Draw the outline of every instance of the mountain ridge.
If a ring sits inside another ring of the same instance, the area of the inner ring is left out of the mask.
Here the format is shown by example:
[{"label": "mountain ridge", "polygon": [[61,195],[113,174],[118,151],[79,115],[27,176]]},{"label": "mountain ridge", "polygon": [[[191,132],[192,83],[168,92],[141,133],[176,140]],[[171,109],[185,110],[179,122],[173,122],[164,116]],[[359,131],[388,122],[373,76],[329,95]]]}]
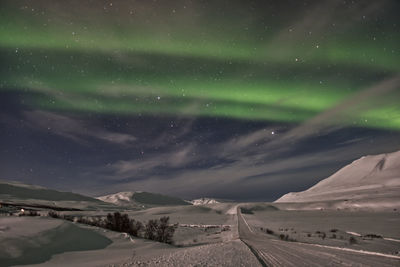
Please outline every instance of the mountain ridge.
[{"label": "mountain ridge", "polygon": [[184,200],[179,198],[160,194],[140,191],[122,191],[124,192],[119,192],[112,194],[97,197],[97,199],[106,202],[122,206],[132,206],[153,205],[192,205]]},{"label": "mountain ridge", "polygon": [[375,155],[364,156],[345,166],[327,178],[322,180],[313,186],[306,190],[301,192],[291,192],[284,195],[275,201],[277,203],[290,203],[309,202],[332,201],[350,201],[357,202],[366,204],[369,200],[374,200],[378,202],[385,202],[387,207],[393,200],[393,206],[398,206],[400,202],[400,151],[395,152]]}]

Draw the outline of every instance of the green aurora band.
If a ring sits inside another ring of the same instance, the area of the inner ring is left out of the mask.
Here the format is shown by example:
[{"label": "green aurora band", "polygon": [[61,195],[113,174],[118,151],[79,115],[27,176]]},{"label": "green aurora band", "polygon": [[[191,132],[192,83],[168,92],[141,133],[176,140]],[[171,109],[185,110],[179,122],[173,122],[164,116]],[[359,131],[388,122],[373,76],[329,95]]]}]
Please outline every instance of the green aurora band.
[{"label": "green aurora band", "polygon": [[[271,21],[271,27],[252,25],[244,30],[233,17],[224,18],[215,28],[215,22],[204,17],[201,22],[186,27],[172,18],[166,17],[165,27],[158,21],[143,22],[143,17],[133,18],[127,14],[121,16],[111,11],[105,15],[96,15],[94,20],[86,20],[76,10],[67,16],[60,16],[60,10],[42,7],[33,12],[31,7],[21,7],[12,1],[4,4],[0,10],[0,52],[2,62],[0,90],[11,90],[26,93],[26,103],[34,108],[81,113],[120,114],[132,115],[145,114],[180,116],[210,116],[295,123],[303,122],[337,105],[381,81],[398,75],[400,71],[399,36],[396,32],[386,32],[383,37],[380,30],[374,28],[373,22],[356,23],[339,34],[336,29],[330,29],[328,35],[315,34],[299,41],[277,38],[292,29]],[[363,103],[361,107],[330,123],[356,126],[400,130],[400,84],[393,90]],[[104,23],[105,18],[113,23]]]}]

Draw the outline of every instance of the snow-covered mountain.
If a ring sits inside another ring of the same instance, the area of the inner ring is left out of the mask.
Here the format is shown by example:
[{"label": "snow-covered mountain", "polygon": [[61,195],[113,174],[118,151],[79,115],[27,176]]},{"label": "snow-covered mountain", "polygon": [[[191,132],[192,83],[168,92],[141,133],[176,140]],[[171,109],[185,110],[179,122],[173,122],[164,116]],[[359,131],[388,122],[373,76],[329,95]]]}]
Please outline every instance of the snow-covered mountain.
[{"label": "snow-covered mountain", "polygon": [[200,199],[195,199],[188,202],[192,203],[194,205],[201,205],[212,204],[221,203],[216,200],[211,198],[198,198]]},{"label": "snow-covered mountain", "polygon": [[400,150],[393,153],[365,156],[355,161],[341,169],[329,177],[321,181],[307,190],[300,192],[288,193],[274,202],[289,202],[315,202],[341,200],[357,206],[374,207],[400,207]]},{"label": "snow-covered mountain", "polygon": [[102,201],[118,205],[126,205],[130,204],[133,200],[132,199],[134,192],[129,192],[121,192],[113,194],[102,196],[96,198]]},{"label": "snow-covered mountain", "polygon": [[130,191],[126,192],[120,192],[113,194],[98,197],[96,198],[100,200],[106,202],[111,203],[122,206],[133,206],[152,205],[156,205],[154,206],[161,205],[189,205],[191,204],[179,198],[164,195],[153,193],[137,191],[136,192]]}]

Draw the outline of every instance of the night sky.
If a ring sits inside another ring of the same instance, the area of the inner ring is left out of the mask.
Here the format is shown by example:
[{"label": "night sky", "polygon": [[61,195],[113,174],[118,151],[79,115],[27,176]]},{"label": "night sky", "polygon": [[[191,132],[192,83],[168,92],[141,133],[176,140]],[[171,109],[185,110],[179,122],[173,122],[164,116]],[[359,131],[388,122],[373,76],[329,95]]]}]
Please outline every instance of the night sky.
[{"label": "night sky", "polygon": [[96,196],[109,193],[138,190],[163,193],[185,198],[210,197],[243,201],[271,201],[290,191],[304,190],[361,156],[400,150],[400,6],[397,0],[364,1],[166,1],[39,1],[1,0],[0,8],[0,179],[13,180]]}]

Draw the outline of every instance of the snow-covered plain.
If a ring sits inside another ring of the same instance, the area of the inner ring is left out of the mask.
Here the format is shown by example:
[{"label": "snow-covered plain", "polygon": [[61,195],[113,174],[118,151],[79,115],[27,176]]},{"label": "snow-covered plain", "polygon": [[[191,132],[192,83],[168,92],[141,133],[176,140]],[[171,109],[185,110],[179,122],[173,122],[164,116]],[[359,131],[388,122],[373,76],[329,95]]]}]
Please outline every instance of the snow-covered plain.
[{"label": "snow-covered plain", "polygon": [[[14,244],[24,247],[27,243],[17,238],[16,233],[21,232],[22,226],[32,225],[36,230],[27,231],[27,238],[31,239],[42,236],[47,240],[45,235],[46,231],[58,232],[57,240],[65,239],[65,232],[59,226],[66,226],[85,231],[86,235],[81,235],[89,241],[104,247],[81,247],[78,242],[60,250],[47,253],[45,258],[41,255],[47,244],[52,243],[56,240],[50,239],[44,244],[38,243],[35,248],[39,259],[26,258],[22,252],[17,255],[6,254],[0,256],[1,262],[8,262],[14,264],[14,256],[20,257],[16,264],[29,264],[40,263],[40,266],[108,266],[112,265],[119,266],[192,266],[196,265],[205,266],[259,266],[258,261],[245,244],[239,241],[237,231],[237,216],[226,213],[235,205],[221,203],[209,208],[202,206],[181,206],[161,207],[129,212],[130,216],[144,222],[151,218],[158,218],[162,216],[170,216],[173,223],[180,222],[183,226],[179,226],[174,237],[175,245],[169,245],[138,238],[130,237],[125,234],[56,219],[23,217],[0,217],[0,228],[7,232],[7,236],[3,234],[2,244],[4,248]],[[89,211],[77,211],[69,212],[65,211],[60,213],[69,214],[74,213],[90,215]],[[98,236],[108,240],[107,244],[97,241]],[[199,223],[209,221],[215,225],[203,225],[199,228]],[[223,232],[222,226],[232,226]],[[96,238],[89,237],[86,231],[96,236]],[[20,227],[16,228],[15,221],[19,222]],[[9,235],[14,237],[15,242],[9,239]],[[71,235],[72,241],[77,235]]]},{"label": "snow-covered plain", "polygon": [[[174,239],[174,245],[170,245],[132,237],[125,234],[56,219],[7,216],[0,216],[0,242],[3,254],[0,254],[0,261],[14,264],[15,257],[22,261],[15,264],[32,264],[37,263],[41,266],[249,266],[262,266],[254,253],[260,253],[269,264],[274,259],[282,260],[282,264],[297,261],[299,267],[312,263],[316,266],[322,266],[327,263],[337,263],[342,259],[355,264],[359,261],[364,264],[370,260],[373,264],[382,262],[383,266],[397,266],[389,264],[396,262],[397,258],[386,259],[379,254],[396,256],[400,248],[400,243],[387,239],[400,239],[399,227],[400,217],[398,212],[344,211],[301,211],[279,210],[273,207],[273,203],[220,203],[203,206],[180,206],[158,207],[133,211],[126,210],[130,217],[143,222],[163,216],[169,216],[172,223],[179,223]],[[60,213],[91,216],[106,215],[106,211],[64,211]],[[358,243],[349,245],[350,234],[345,232],[355,232],[361,235],[374,234],[384,238],[368,238],[356,237]],[[43,252],[49,244],[56,244],[65,239],[70,240],[68,245],[60,245],[58,251]],[[299,261],[283,251],[286,247],[290,250],[310,256]],[[37,257],[22,257],[27,246],[34,246],[36,250],[32,250]],[[248,208],[256,206],[252,214],[241,214],[237,212],[241,205]],[[280,241],[277,234],[287,234],[298,242]],[[351,250],[368,251],[368,260],[361,260],[360,254]],[[239,216],[246,219],[241,228],[237,226]],[[79,246],[81,236],[88,242],[85,247]],[[260,228],[273,230],[277,235],[270,235]],[[315,244],[322,247],[304,245],[303,243]],[[222,230],[222,226],[230,225],[228,230]],[[326,239],[321,238],[322,231],[326,233]],[[333,234],[337,235],[336,239],[331,238]],[[341,248],[350,250],[341,252]],[[47,235],[48,231],[55,235]],[[250,249],[246,244],[254,246]],[[40,240],[27,242],[25,240]],[[63,227],[70,229],[66,232]],[[247,231],[243,235],[243,229]],[[103,247],[94,246],[99,244]]]},{"label": "snow-covered plain", "polygon": [[[300,242],[341,247],[396,255],[400,250],[400,243],[389,240],[392,239],[400,239],[400,213],[395,211],[364,211],[326,210],[322,211],[318,210],[260,210],[250,214],[244,214],[246,221],[255,233],[262,235],[266,238],[277,238],[282,234],[293,240]],[[356,239],[356,243],[350,245],[349,241],[352,236]],[[267,233],[266,229],[273,231],[273,235]],[[259,203],[246,205],[259,205]]]}]

